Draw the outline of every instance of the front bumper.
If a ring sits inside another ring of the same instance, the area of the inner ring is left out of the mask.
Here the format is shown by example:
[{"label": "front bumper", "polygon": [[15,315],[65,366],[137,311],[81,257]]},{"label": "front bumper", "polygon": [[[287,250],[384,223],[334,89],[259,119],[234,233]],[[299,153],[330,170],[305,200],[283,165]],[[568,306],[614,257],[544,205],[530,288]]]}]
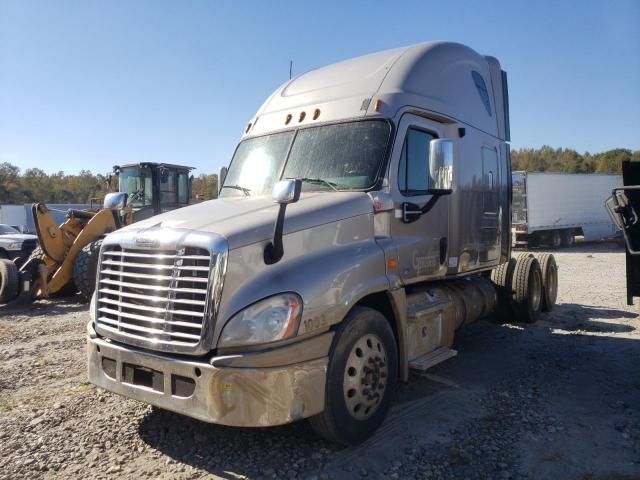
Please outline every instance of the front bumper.
[{"label": "front bumper", "polygon": [[87,345],[89,381],[107,390],[207,422],[232,426],[259,427],[280,425],[320,413],[324,408],[326,372],[328,360],[326,356],[296,364],[271,367],[216,367],[211,364],[217,362],[193,361],[135,349],[112,343],[99,337],[90,331]]}]

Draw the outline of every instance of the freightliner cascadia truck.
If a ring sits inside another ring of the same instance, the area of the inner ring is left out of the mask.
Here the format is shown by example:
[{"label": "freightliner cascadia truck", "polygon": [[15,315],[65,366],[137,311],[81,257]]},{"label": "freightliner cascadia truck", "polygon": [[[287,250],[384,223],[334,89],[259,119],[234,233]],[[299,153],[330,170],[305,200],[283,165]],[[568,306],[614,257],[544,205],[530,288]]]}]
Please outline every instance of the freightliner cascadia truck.
[{"label": "freightliner cascadia truck", "polygon": [[557,281],[554,257],[524,254],[511,258],[511,183],[507,78],[498,61],[459,44],[438,41],[376,53],[314,70],[287,81],[268,98],[248,124],[221,181],[220,198],[156,216],[108,235],[102,245],[88,331],[88,377],[96,386],[210,423],[234,426],[273,426],[306,419],[318,434],[338,444],[356,444],[371,435],[386,417],[398,381],[408,381],[410,369],[424,370],[454,355],[455,330],[484,316],[530,322],[554,304]]}]

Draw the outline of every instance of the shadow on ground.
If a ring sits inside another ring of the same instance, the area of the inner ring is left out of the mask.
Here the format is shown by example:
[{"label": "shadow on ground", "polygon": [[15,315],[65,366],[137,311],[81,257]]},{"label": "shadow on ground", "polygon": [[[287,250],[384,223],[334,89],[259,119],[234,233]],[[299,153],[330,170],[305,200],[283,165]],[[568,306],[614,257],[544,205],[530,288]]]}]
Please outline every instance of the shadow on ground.
[{"label": "shadow on ground", "polygon": [[[553,333],[558,326],[547,322],[521,329],[482,321],[461,330],[454,346],[461,355],[431,369],[426,376],[413,375],[410,382],[399,387],[393,407],[381,431],[362,445],[340,449],[316,438],[304,422],[280,427],[257,429],[234,428],[210,425],[172,413],[155,410],[146,416],[139,425],[139,433],[145,442],[178,462],[183,462],[224,478],[247,477],[297,476],[304,478],[328,470],[334,478],[354,478],[360,475],[362,465],[366,465],[372,477],[388,475],[387,468],[413,448],[418,447],[446,456],[453,445],[449,429],[463,423],[482,422],[478,398],[498,384],[530,378],[545,399],[556,395],[568,372],[583,372],[591,390],[588,396],[581,395],[579,391],[567,390],[563,402],[574,402],[604,422],[613,414],[605,400],[615,391],[617,398],[637,407],[640,403],[640,385],[632,381],[629,373],[640,368],[640,340],[605,336]],[[580,329],[587,331],[627,331],[626,326],[612,325],[590,319],[606,317],[607,311],[616,317],[636,317],[628,312],[585,307],[578,314],[582,320]],[[575,459],[576,455],[596,456],[591,438],[587,435],[568,439],[564,457]],[[564,478],[575,478],[590,471],[559,462],[551,466]],[[473,464],[458,467],[451,464],[453,478],[463,477]],[[545,365],[540,376],[531,379],[531,361]],[[215,455],[217,451],[228,452],[230,444],[243,453],[232,457]],[[599,439],[600,444],[610,443],[623,455],[626,451],[614,441],[607,438]],[[572,305],[559,306],[557,315],[578,307]],[[515,459],[521,455],[517,445],[513,445]],[[571,427],[572,419],[568,417],[563,420]],[[618,467],[614,463],[609,471],[613,473]],[[554,404],[545,406],[552,412]]]}]

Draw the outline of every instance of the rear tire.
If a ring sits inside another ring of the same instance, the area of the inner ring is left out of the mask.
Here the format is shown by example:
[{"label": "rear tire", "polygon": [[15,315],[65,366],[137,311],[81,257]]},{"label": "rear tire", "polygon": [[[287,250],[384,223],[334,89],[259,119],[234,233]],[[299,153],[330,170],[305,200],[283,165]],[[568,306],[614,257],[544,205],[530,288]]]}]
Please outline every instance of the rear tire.
[{"label": "rear tire", "polygon": [[6,303],[14,299],[19,294],[20,280],[20,275],[17,266],[11,261],[4,259],[0,259],[0,303]]},{"label": "rear tire", "polygon": [[557,230],[554,230],[549,233],[550,237],[550,247],[554,249],[559,249],[562,245],[562,237],[561,232]]},{"label": "rear tire", "polygon": [[386,318],[378,311],[367,307],[354,307],[337,329],[330,354],[327,372],[324,411],[308,419],[310,425],[317,434],[330,441],[342,445],[349,445],[361,442],[374,433],[383,421],[390,406],[395,389],[398,375],[398,362],[396,341],[390,325]]},{"label": "rear tire", "polygon": [[512,281],[512,304],[517,320],[527,323],[534,323],[537,319],[541,310],[542,298],[542,275],[538,260],[531,255],[521,255],[517,258]]},{"label": "rear tire", "polygon": [[496,285],[497,295],[497,302],[494,314],[495,320],[499,323],[505,323],[513,321],[514,317],[514,312],[512,308],[511,301],[512,278],[516,262],[516,258],[510,258],[508,262],[502,264],[495,268],[491,273],[491,281]]},{"label": "rear tire", "polygon": [[542,312],[551,312],[557,300],[558,279],[557,266],[554,256],[549,253],[544,253],[537,256],[540,265],[542,276],[542,282],[543,292],[541,308]]},{"label": "rear tire", "polygon": [[78,289],[82,303],[89,303],[96,287],[96,277],[100,250],[103,240],[99,239],[85,246],[79,253],[74,263],[73,278],[74,282]]}]

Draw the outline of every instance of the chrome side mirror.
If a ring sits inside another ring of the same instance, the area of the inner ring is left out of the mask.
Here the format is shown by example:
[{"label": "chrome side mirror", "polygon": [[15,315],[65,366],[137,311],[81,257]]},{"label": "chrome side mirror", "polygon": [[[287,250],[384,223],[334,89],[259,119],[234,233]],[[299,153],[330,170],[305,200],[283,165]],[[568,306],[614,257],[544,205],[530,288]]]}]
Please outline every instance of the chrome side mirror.
[{"label": "chrome side mirror", "polygon": [[228,167],[222,166],[224,167],[220,167],[218,175],[218,184],[217,182],[218,196],[220,193],[223,185],[228,171]]},{"label": "chrome side mirror", "polygon": [[113,192],[105,195],[103,206],[106,209],[121,209],[125,207],[127,203],[128,198],[128,194],[125,192]]},{"label": "chrome side mirror", "polygon": [[272,192],[272,196],[275,201],[280,204],[286,204],[298,202],[300,196],[302,183],[300,180],[292,179],[288,179],[277,182],[274,186]]},{"label": "chrome side mirror", "polygon": [[430,141],[429,150],[429,180],[428,191],[432,194],[447,194],[451,193],[453,185],[454,158],[453,149],[453,140],[449,139],[434,139]]},{"label": "chrome side mirror", "polygon": [[270,265],[278,262],[284,256],[283,237],[283,232],[286,208],[288,204],[297,202],[300,197],[302,181],[298,179],[288,179],[277,182],[274,186],[272,192],[273,199],[279,204],[279,209],[278,214],[274,228],[273,240],[265,246],[264,255],[264,260],[265,264]]}]

